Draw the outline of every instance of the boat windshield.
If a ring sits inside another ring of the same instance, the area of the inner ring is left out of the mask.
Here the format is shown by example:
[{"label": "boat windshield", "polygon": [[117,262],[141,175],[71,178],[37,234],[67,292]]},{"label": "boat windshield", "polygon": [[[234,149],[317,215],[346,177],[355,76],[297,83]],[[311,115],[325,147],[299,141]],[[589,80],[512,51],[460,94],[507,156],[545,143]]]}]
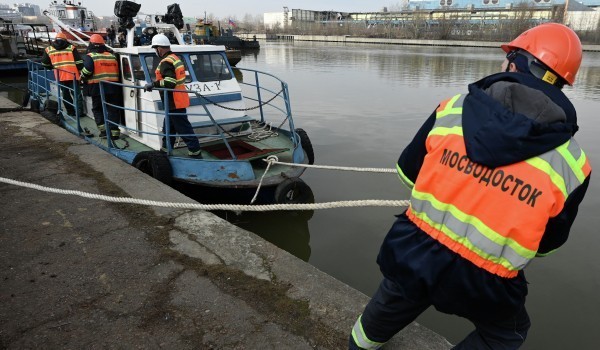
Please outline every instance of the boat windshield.
[{"label": "boat windshield", "polygon": [[[152,81],[156,80],[156,72],[155,72],[158,67],[158,66],[162,59],[155,55],[145,55],[144,59],[148,68],[150,76]],[[188,83],[192,81],[192,77],[190,75],[190,71],[187,64],[185,59],[180,55],[179,56],[184,65],[185,70],[186,74],[186,78],[185,82]]]},{"label": "boat windshield", "polygon": [[228,80],[232,78],[231,72],[223,56],[218,53],[212,53],[208,54],[190,54],[189,58],[196,78],[200,82],[205,82],[219,80]]}]

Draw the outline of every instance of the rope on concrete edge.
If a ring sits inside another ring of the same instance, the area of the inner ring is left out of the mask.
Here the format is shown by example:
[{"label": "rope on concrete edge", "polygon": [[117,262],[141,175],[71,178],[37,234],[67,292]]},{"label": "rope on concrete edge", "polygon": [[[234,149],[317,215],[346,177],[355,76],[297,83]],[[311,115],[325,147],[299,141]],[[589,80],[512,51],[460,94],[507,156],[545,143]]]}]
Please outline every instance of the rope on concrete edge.
[{"label": "rope on concrete edge", "polygon": [[186,203],[164,202],[123,197],[114,197],[89,193],[80,191],[59,189],[23,182],[2,177],[0,177],[0,182],[51,193],[80,196],[80,197],[100,200],[117,203],[136,204],[151,206],[185,209],[210,210],[250,211],[297,210],[306,210],[325,209],[355,207],[405,207],[409,205],[409,200],[367,200],[347,201],[329,202],[309,204],[283,204],[261,205],[246,205],[212,204],[208,205],[193,203]]}]

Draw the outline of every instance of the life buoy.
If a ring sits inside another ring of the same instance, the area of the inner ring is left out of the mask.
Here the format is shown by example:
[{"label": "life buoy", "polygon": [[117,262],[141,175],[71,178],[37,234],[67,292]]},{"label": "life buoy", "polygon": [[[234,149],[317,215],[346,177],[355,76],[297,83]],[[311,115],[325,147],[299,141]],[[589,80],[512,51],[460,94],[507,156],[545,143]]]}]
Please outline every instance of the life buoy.
[{"label": "life buoy", "polygon": [[136,168],[165,184],[170,185],[172,184],[172,168],[167,155],[158,151],[144,151],[139,153],[133,158],[132,165]]},{"label": "life buoy", "polygon": [[313,164],[315,159],[313,147],[311,142],[306,131],[300,128],[298,128],[294,130],[298,135],[300,138],[301,144],[303,149],[307,156],[308,160],[308,164],[312,165]]}]

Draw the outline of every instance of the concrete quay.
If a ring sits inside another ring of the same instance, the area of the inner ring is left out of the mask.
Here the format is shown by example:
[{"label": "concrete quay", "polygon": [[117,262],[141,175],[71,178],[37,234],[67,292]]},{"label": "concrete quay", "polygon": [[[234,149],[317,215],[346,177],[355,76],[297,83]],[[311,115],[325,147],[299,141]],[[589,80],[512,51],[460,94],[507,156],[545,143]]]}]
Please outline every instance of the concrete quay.
[{"label": "concrete quay", "polygon": [[[406,45],[421,46],[438,46],[461,47],[501,48],[499,46],[506,43],[504,42],[457,40],[444,40],[422,39],[405,39],[383,38],[371,38],[346,35],[303,35],[281,34],[254,34],[241,34],[235,34],[244,39],[251,40],[255,37],[259,40],[273,40],[296,41],[330,42],[343,43],[366,44]],[[594,52],[600,52],[600,45],[595,45],[583,44],[583,51]]]},{"label": "concrete quay", "polygon": [[[350,328],[370,298],[251,233],[236,227],[208,212],[112,203],[65,194],[51,193],[0,182],[0,349],[346,349]],[[0,177],[53,188],[169,202],[196,203],[189,198],[34,113],[0,97]],[[385,349],[439,350],[452,348],[442,336],[414,323],[386,345]]]}]

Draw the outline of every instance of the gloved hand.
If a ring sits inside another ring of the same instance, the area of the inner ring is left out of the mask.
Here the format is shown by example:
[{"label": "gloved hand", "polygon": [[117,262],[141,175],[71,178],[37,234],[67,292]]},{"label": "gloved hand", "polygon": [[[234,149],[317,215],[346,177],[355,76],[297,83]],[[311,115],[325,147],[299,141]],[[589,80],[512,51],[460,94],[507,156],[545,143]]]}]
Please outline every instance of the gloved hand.
[{"label": "gloved hand", "polygon": [[144,87],[144,91],[152,91],[154,87],[153,84],[154,83],[147,83]]}]

